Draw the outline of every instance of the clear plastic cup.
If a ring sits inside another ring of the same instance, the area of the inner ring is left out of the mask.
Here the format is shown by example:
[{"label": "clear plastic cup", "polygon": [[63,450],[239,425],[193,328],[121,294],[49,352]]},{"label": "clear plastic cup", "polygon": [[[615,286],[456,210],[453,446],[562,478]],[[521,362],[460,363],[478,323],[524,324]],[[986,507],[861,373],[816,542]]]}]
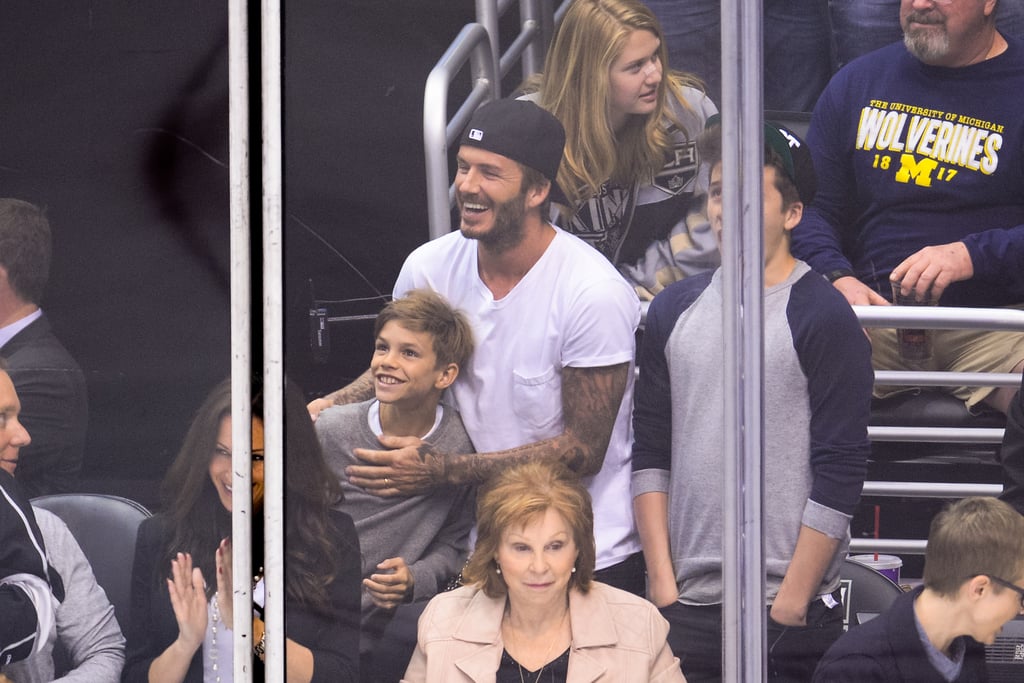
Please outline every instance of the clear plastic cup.
[{"label": "clear plastic cup", "polygon": [[[913,362],[926,361],[932,359],[933,330],[929,329],[909,328],[897,328],[896,333],[899,353],[901,360]],[[913,290],[905,295],[901,293],[901,281],[891,281],[892,291],[892,301],[894,305],[903,306],[935,306],[939,301],[929,292],[923,300],[919,300]]]}]

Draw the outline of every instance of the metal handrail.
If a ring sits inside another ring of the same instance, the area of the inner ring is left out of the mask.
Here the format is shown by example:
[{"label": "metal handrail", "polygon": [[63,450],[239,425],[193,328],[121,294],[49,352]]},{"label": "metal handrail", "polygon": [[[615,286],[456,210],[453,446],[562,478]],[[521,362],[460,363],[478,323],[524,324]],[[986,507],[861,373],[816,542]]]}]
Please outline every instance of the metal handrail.
[{"label": "metal handrail", "polygon": [[[903,325],[935,329],[978,329],[1024,331],[1024,311],[1005,309],[887,306],[853,306],[859,321],[864,327],[895,327]],[[997,428],[888,427],[870,426],[868,430],[871,441],[947,443],[1001,443],[1005,430]],[[918,498],[961,498],[971,496],[999,496],[1003,487],[998,484],[865,481],[863,496]],[[926,386],[1015,386],[1020,384],[1021,376],[1011,373],[976,373],[897,371],[875,371],[875,384]],[[925,555],[927,541],[918,539],[886,539],[859,538],[850,540],[850,553],[880,552]]]},{"label": "metal handrail", "polygon": [[875,553],[924,555],[926,551],[927,541],[918,539],[884,539],[862,538],[854,538],[850,540],[849,550],[850,554],[864,554]]},{"label": "metal handrail", "polygon": [[1004,308],[979,308],[928,306],[858,306],[852,307],[861,325],[865,327],[892,327],[907,326],[936,329],[978,329],[1012,331],[1024,331],[1024,311]]},{"label": "metal handrail", "polygon": [[[476,0],[476,22],[465,26],[428,76],[424,98],[424,139],[426,163],[429,238],[434,239],[451,231],[451,209],[454,204],[454,186],[449,183],[448,150],[456,140],[477,106],[501,96],[501,79],[510,72],[517,61],[522,63],[523,79],[541,70],[548,45],[571,0],[564,0],[557,10],[553,9],[553,0],[519,0],[521,30],[508,48],[502,53],[499,43],[498,20],[515,0]],[[471,59],[472,90],[449,122],[447,115],[447,105],[451,80],[465,65]]]},{"label": "metal handrail", "polygon": [[507,49],[503,53],[499,41],[498,23],[500,18],[513,4],[514,0],[476,0],[476,19],[489,33],[493,60],[499,65],[498,74],[503,79],[521,58],[523,80],[541,69],[545,55],[546,47],[550,42],[552,31],[545,32],[543,27],[552,25],[551,18],[545,19],[545,15],[554,18],[549,0],[519,0],[519,7],[521,30]]},{"label": "metal handrail", "polygon": [[867,427],[869,438],[873,441],[898,442],[951,443],[979,444],[1000,443],[1003,437],[1004,430],[1000,428],[970,427],[914,427],[892,426],[872,426]]},{"label": "metal handrail", "polygon": [[[482,24],[472,23],[466,25],[429,74],[425,88],[423,116],[429,227],[431,240],[451,231],[450,209],[455,192],[448,184],[448,148],[453,144],[475,110],[480,104],[499,97],[499,82],[496,76],[496,66],[490,51],[490,38]],[[447,100],[451,80],[465,65],[470,60],[473,85],[469,95],[449,122],[447,114]]]},{"label": "metal handrail", "polygon": [[[888,306],[852,306],[859,321],[864,327],[886,327],[909,326],[934,329],[980,329],[1024,332],[1024,311],[1012,309],[986,308]],[[1005,430],[998,428],[983,428],[871,426],[868,433],[872,441],[948,443],[1001,443]],[[1013,373],[945,372],[930,371],[875,371],[875,385],[930,386],[1019,386],[1021,376]]]},{"label": "metal handrail", "polygon": [[998,496],[1004,488],[1001,484],[960,483],[865,481],[862,492],[862,496],[889,497],[927,498],[962,498],[974,496]]},{"label": "metal handrail", "polygon": [[[998,496],[1002,491],[1002,485],[990,484],[899,482],[865,481],[862,496],[914,498],[961,498],[973,496]],[[925,555],[927,541],[919,539],[894,539],[852,538],[850,544],[850,553],[899,553],[915,555]]]},{"label": "metal handrail", "polygon": [[875,371],[875,383],[880,385],[901,384],[917,386],[1018,386],[1021,381],[1021,375],[1013,373],[956,372],[923,371]]}]

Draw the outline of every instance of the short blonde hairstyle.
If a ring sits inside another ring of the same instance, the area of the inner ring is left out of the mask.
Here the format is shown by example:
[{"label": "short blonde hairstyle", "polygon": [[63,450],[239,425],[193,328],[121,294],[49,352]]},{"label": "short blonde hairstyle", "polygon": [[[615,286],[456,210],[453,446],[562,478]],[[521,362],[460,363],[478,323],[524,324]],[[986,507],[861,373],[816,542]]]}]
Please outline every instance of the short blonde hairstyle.
[{"label": "short blonde hairstyle", "polygon": [[456,309],[440,294],[428,289],[413,289],[403,297],[389,302],[377,316],[374,328],[374,338],[378,336],[387,322],[394,322],[412,332],[429,334],[432,338],[432,348],[435,354],[438,369],[454,362],[461,369],[468,360],[474,348],[474,340],[471,326],[466,317],[460,310]]},{"label": "short blonde hairstyle", "polygon": [[[663,32],[655,15],[639,0],[575,0],[568,9],[548,52],[543,74],[527,83],[523,89],[539,91],[538,103],[561,120],[566,132],[565,154],[556,180],[574,207],[597,194],[602,184],[610,180],[622,186],[650,182],[668,161],[667,154],[673,145],[667,125],[672,124],[693,138],[700,131],[686,131],[673,112],[668,98],[673,96],[684,109],[690,108],[680,91],[685,86],[704,88],[694,75],[670,70]],[[657,53],[665,74],[655,110],[646,117],[633,117],[617,136],[610,123],[610,67],[623,51],[630,36],[636,30],[648,30],[662,42]]]},{"label": "short blonde hairstyle", "polygon": [[507,587],[498,570],[495,557],[504,534],[510,529],[517,529],[536,521],[549,509],[560,513],[570,528],[578,553],[575,570],[568,585],[586,593],[592,583],[596,558],[591,497],[577,476],[560,463],[528,462],[505,469],[479,491],[477,501],[477,519],[478,537],[475,549],[463,572],[465,584],[477,584],[490,598],[506,595]]},{"label": "short blonde hairstyle", "polygon": [[991,497],[970,497],[953,503],[940,512],[932,521],[927,544],[923,577],[923,585],[941,595],[954,596],[964,582],[977,575],[995,576],[1007,581],[1020,581],[1024,572],[1024,517],[1007,503]]}]

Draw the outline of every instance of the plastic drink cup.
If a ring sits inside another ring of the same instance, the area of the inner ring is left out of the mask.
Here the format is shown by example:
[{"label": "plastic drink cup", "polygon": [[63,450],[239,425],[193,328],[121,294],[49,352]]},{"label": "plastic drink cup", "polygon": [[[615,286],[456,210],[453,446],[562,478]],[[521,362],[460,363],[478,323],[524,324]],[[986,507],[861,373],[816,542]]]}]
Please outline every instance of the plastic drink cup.
[{"label": "plastic drink cup", "polygon": [[[896,334],[899,354],[901,359],[905,361],[926,361],[932,358],[933,329],[905,328],[896,328]],[[939,302],[929,292],[924,300],[917,300],[916,294],[912,291],[905,295],[901,293],[901,283],[897,281],[891,281],[893,300],[893,305],[904,306],[935,306]]]},{"label": "plastic drink cup", "polygon": [[852,556],[848,559],[850,559],[864,565],[876,570],[891,580],[896,584],[899,585],[901,567],[902,567],[902,559],[898,556],[882,554],[863,554]]}]

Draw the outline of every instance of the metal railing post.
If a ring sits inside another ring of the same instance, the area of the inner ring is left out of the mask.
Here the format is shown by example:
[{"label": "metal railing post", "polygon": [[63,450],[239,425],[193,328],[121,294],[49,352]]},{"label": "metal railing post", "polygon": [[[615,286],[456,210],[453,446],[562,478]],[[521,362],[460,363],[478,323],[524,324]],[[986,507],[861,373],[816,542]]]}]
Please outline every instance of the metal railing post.
[{"label": "metal railing post", "polygon": [[[250,222],[249,110],[248,5],[247,0],[229,0],[229,191],[231,272],[230,276],[231,330],[232,477],[234,491],[251,491],[251,376],[252,368],[251,343],[251,261]],[[234,498],[232,505],[232,573],[239,577],[251,576],[251,498],[241,495]],[[242,618],[234,626],[232,669],[234,682],[243,683],[252,680],[252,620]],[[233,610],[235,614],[249,614],[252,609],[251,585],[242,580],[233,590]]]},{"label": "metal railing post", "polygon": [[[498,82],[495,63],[491,61],[488,34],[482,25],[473,23],[466,25],[429,74],[425,87],[423,115],[429,234],[431,240],[451,231],[450,213],[454,189],[449,187],[448,151],[476,108],[484,102],[498,97]],[[472,59],[475,66],[472,72],[482,74],[474,78],[471,92],[449,123],[447,112],[447,100],[451,79],[466,63],[467,59]]]},{"label": "metal railing post", "polygon": [[725,0],[722,4],[722,66],[723,99],[722,118],[723,217],[727,230],[723,242],[723,325],[725,349],[725,424],[723,499],[723,561],[722,574],[723,680],[739,683],[755,683],[764,680],[766,619],[763,538],[763,275],[762,187],[763,181],[763,112],[761,83],[762,5],[755,0]]},{"label": "metal railing post", "polygon": [[[476,23],[480,24],[487,31],[491,60],[496,68],[496,73],[500,73],[500,69],[497,68],[500,62],[499,29],[498,29],[500,13],[497,0],[476,0],[475,4],[476,10]],[[475,79],[479,74],[473,73]]]},{"label": "metal railing post", "polygon": [[262,41],[261,79],[262,95],[262,131],[263,321],[263,378],[265,440],[263,525],[264,529],[264,572],[266,591],[265,619],[266,629],[266,680],[284,680],[285,665],[284,602],[284,501],[283,347],[282,244],[283,187],[282,166],[281,13],[280,0],[263,0],[261,15]]}]

